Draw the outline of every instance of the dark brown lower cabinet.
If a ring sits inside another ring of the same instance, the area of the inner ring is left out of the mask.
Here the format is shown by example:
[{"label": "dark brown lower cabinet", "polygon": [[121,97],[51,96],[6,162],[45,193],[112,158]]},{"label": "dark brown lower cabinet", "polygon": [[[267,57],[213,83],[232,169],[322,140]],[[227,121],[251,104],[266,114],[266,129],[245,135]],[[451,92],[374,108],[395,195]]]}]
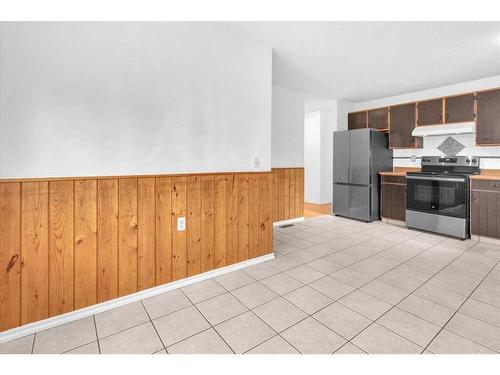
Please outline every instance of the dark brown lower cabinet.
[{"label": "dark brown lower cabinet", "polygon": [[382,176],[381,193],[381,217],[401,221],[405,221],[406,217],[406,178],[401,176],[393,177],[395,176]]},{"label": "dark brown lower cabinet", "polygon": [[471,199],[471,234],[476,235],[494,238],[500,238],[500,181],[496,180],[472,180]]}]

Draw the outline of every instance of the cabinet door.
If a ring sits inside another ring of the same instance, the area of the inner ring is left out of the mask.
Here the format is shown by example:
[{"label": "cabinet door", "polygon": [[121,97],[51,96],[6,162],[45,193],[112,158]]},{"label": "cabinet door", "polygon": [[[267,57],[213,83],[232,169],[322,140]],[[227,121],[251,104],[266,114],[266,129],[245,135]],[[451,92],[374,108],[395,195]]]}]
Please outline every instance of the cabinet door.
[{"label": "cabinet door", "polygon": [[411,134],[415,126],[415,119],[416,103],[410,103],[391,107],[390,110],[390,119],[389,142],[389,148],[422,148],[422,137],[412,137]]},{"label": "cabinet door", "polygon": [[489,237],[492,238],[500,238],[500,193],[487,191],[471,191],[471,234]]},{"label": "cabinet door", "polygon": [[494,90],[490,91],[477,93],[477,116],[476,139],[476,143],[479,145],[489,145],[500,144],[500,90]]},{"label": "cabinet door", "polygon": [[418,125],[430,125],[441,124],[443,121],[443,102],[441,98],[439,99],[419,102],[417,106],[418,112]]},{"label": "cabinet door", "polygon": [[366,124],[366,115],[367,115],[366,111],[362,111],[364,112],[359,112],[349,113],[348,116],[348,129],[350,130],[355,129],[359,129],[367,127]]},{"label": "cabinet door", "polygon": [[453,123],[460,122],[473,121],[475,117],[474,116],[474,94],[469,94],[465,95],[457,96],[445,98],[445,123]]},{"label": "cabinet door", "polygon": [[377,109],[368,111],[368,127],[381,130],[382,129],[388,129],[388,108],[380,108],[382,109]]},{"label": "cabinet door", "polygon": [[400,221],[405,221],[406,217],[406,185],[388,184],[382,184],[382,192],[381,203],[382,207],[381,212],[382,212],[381,216],[387,218]]}]

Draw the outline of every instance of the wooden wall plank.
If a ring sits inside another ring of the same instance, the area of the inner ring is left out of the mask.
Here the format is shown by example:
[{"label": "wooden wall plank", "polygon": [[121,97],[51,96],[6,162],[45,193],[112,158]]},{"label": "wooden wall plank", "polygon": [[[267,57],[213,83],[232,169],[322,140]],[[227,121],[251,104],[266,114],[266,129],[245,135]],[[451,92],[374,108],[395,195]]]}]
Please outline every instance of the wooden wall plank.
[{"label": "wooden wall plank", "polygon": [[28,182],[22,183],[21,194],[22,209],[21,228],[21,323],[24,324],[47,318],[49,315],[49,293],[48,238],[48,182]]},{"label": "wooden wall plank", "polygon": [[284,195],[283,199],[284,209],[284,220],[291,218],[290,213],[290,169],[286,168],[288,169],[285,169],[284,178]]},{"label": "wooden wall plank", "polygon": [[238,178],[234,175],[227,175],[226,206],[227,219],[226,234],[226,265],[235,264],[238,260]]},{"label": "wooden wall plank", "polygon": [[74,190],[73,181],[53,181],[49,183],[49,273],[49,316],[53,316],[74,310],[74,239],[73,235],[74,231]]},{"label": "wooden wall plank", "polygon": [[13,183],[0,183],[0,331],[16,327],[21,324],[21,220],[21,183],[11,182]]},{"label": "wooden wall plank", "polygon": [[119,232],[118,273],[119,277],[118,279],[119,297],[138,291],[138,231],[137,208],[138,186],[138,179],[131,178],[129,179],[119,179]]},{"label": "wooden wall plank", "polygon": [[202,233],[201,238],[201,271],[204,272],[214,269],[215,243],[215,176],[202,176],[202,195],[201,200],[202,208],[201,229]]},{"label": "wooden wall plank", "polygon": [[286,219],[285,208],[285,169],[279,169],[278,172],[279,176],[278,181],[279,188],[278,201],[279,213],[278,217],[278,221],[281,221]]},{"label": "wooden wall plank", "polygon": [[273,186],[272,196],[273,208],[272,206],[273,214],[273,222],[275,222],[279,221],[279,170],[277,169],[273,169],[272,172],[272,188]]},{"label": "wooden wall plank", "polygon": [[172,281],[172,213],[171,198],[172,182],[170,177],[162,178],[164,177],[156,179],[156,285],[160,285]]},{"label": "wooden wall plank", "polygon": [[155,208],[156,204],[155,193],[155,178],[138,178],[138,196],[137,200],[138,208],[138,263],[138,290],[143,290],[155,286],[155,243],[156,215]]},{"label": "wooden wall plank", "polygon": [[186,231],[177,231],[177,219],[180,217],[186,217],[186,203],[187,177],[176,177],[172,179],[172,229],[172,280],[175,281],[186,277],[187,273],[186,260],[186,252],[187,240]]},{"label": "wooden wall plank", "polygon": [[97,180],[77,180],[74,185],[75,204],[74,207],[74,247],[75,297],[75,309],[82,308],[96,303],[97,299]]},{"label": "wooden wall plank", "polygon": [[215,200],[215,252],[214,267],[217,268],[222,267],[226,265],[226,234],[227,214],[226,209],[227,183],[227,179],[225,175],[218,175],[214,178],[216,179]]},{"label": "wooden wall plank", "polygon": [[267,174],[262,174],[258,176],[259,190],[259,223],[258,246],[258,255],[260,256],[271,252],[272,246],[272,237],[269,232],[272,232],[271,205],[272,205],[271,196],[270,176]]},{"label": "wooden wall plank", "polygon": [[97,241],[98,245],[97,264],[98,269],[97,278],[97,298],[98,302],[103,302],[118,297],[118,217],[119,213],[118,200],[118,179],[98,180],[97,191],[98,210],[97,227]]},{"label": "wooden wall plank", "polygon": [[295,204],[296,200],[296,188],[297,190],[296,181],[296,173],[298,173],[298,169],[293,168],[288,170],[290,175],[289,180],[289,218],[293,218],[297,217],[295,210],[296,206]]},{"label": "wooden wall plank", "polygon": [[259,246],[258,242],[259,238],[259,178],[257,174],[250,174],[249,177],[249,187],[248,191],[249,201],[249,210],[248,214],[249,228],[249,246],[248,255],[249,259],[257,257],[259,253]]},{"label": "wooden wall plank", "polygon": [[238,261],[241,261],[249,259],[248,257],[249,241],[249,222],[248,218],[249,204],[248,195],[249,183],[248,174],[239,174],[238,177],[238,210],[237,214],[238,220]]},{"label": "wooden wall plank", "polygon": [[186,223],[187,259],[187,275],[192,276],[201,273],[201,210],[201,176],[191,176],[187,178],[187,212]]}]

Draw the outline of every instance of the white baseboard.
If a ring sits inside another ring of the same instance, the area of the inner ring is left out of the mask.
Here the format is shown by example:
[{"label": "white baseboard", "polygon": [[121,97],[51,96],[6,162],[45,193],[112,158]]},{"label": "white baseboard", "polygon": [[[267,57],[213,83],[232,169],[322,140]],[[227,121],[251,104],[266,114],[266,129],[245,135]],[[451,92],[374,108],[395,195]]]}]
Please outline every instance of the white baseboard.
[{"label": "white baseboard", "polygon": [[299,218],[295,218],[281,221],[275,222],[273,224],[274,227],[276,227],[281,225],[292,224],[297,222],[301,222],[305,220],[305,218],[303,217],[297,217]]},{"label": "white baseboard", "polygon": [[269,254],[210,271],[166,284],[155,287],[91,306],[46,319],[21,326],[0,333],[0,344],[15,339],[57,326],[90,316],[147,298],[151,297],[201,281],[219,276],[226,273],[241,269],[267,261],[275,258],[274,253]]}]

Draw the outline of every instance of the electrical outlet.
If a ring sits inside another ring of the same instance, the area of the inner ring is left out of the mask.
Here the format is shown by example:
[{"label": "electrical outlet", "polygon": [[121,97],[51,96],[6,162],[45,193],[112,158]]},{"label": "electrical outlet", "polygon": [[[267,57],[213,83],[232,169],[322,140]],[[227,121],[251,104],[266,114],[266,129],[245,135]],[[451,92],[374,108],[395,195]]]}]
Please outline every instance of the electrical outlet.
[{"label": "electrical outlet", "polygon": [[177,220],[177,231],[185,231],[186,229],[186,218],[184,217],[178,217]]},{"label": "electrical outlet", "polygon": [[416,161],[416,156],[414,155],[411,156],[411,161],[415,163]]}]

